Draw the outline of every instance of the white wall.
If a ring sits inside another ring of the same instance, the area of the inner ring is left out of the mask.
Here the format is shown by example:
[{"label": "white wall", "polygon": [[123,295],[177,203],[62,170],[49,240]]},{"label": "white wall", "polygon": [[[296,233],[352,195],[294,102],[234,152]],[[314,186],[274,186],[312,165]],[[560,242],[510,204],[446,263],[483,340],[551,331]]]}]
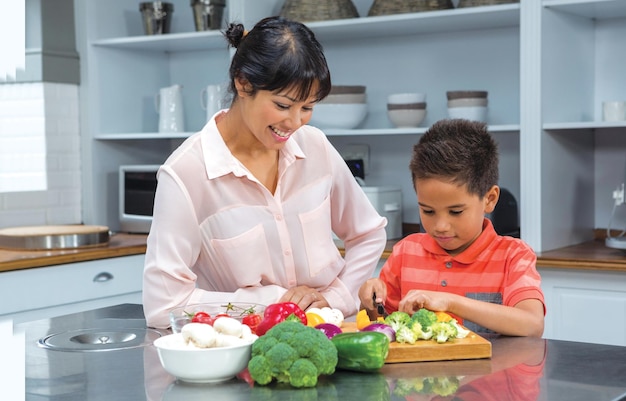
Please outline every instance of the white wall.
[{"label": "white wall", "polygon": [[[43,154],[45,189],[34,191],[0,192],[0,228],[16,226],[54,224],[81,224],[81,170],[78,94],[78,85],[36,82],[38,83],[0,84],[0,138],[14,143],[18,142],[24,145],[16,147],[0,146],[0,160],[12,160],[12,174],[17,178],[14,185],[37,184],[42,180],[40,176],[26,174]],[[24,133],[38,130],[43,127],[43,135],[40,141],[22,141]],[[20,124],[15,124],[16,116],[19,116]],[[3,169],[0,163],[0,174]],[[15,129],[18,125],[22,130]]]}]

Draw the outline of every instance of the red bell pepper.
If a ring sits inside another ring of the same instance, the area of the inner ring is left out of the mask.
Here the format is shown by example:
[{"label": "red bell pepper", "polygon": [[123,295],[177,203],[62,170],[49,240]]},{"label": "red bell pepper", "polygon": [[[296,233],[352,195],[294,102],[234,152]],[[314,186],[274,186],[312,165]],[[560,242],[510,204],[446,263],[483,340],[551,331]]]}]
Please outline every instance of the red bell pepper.
[{"label": "red bell pepper", "polygon": [[296,304],[292,302],[284,302],[280,303],[272,304],[266,307],[263,319],[256,328],[256,334],[260,336],[264,335],[267,331],[277,324],[285,320],[290,316],[293,315],[306,326],[307,324],[307,318],[305,312]]}]

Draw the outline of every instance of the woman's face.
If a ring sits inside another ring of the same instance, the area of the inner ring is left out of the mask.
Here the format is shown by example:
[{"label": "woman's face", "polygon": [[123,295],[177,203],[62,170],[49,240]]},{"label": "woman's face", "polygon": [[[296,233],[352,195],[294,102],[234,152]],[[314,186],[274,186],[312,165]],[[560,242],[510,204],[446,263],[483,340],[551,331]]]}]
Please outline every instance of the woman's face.
[{"label": "woman's face", "polygon": [[475,194],[468,193],[466,185],[461,185],[433,178],[416,180],[415,185],[418,200],[421,223],[428,234],[444,249],[451,255],[457,254],[469,247],[482,231],[482,227],[485,214],[493,211],[499,195],[499,188],[495,185],[483,199]]},{"label": "woman's face", "polygon": [[[276,92],[261,90],[255,94],[251,95],[243,91],[238,83],[239,97],[244,123],[255,138],[268,149],[280,149],[295,131],[311,119],[313,108],[316,102],[315,96],[311,95],[304,101],[296,101],[297,90],[289,89]],[[316,94],[314,87],[311,93]]]}]

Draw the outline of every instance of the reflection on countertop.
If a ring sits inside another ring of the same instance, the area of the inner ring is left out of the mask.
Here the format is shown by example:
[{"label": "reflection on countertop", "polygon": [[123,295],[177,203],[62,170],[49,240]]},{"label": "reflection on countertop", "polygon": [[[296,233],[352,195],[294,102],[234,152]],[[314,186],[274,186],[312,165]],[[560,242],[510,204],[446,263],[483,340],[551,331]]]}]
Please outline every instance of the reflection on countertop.
[{"label": "reflection on countertop", "polygon": [[204,399],[227,400],[306,400],[310,399],[331,400],[351,399],[374,400],[448,400],[457,399],[551,401],[579,399],[599,401],[612,401],[626,392],[626,347],[621,347],[521,337],[491,337],[493,354],[492,358],[486,359],[387,364],[379,372],[370,374],[340,371],[330,376],[321,378],[317,387],[308,389],[295,389],[277,385],[255,386],[245,381],[245,375],[219,384],[188,384],[178,381],[163,370],[154,346],[112,351],[83,353],[51,351],[37,346],[37,339],[56,332],[89,327],[145,327],[141,305],[125,304],[18,325],[26,334],[26,400],[85,400],[148,401],[175,400],[179,401]]}]

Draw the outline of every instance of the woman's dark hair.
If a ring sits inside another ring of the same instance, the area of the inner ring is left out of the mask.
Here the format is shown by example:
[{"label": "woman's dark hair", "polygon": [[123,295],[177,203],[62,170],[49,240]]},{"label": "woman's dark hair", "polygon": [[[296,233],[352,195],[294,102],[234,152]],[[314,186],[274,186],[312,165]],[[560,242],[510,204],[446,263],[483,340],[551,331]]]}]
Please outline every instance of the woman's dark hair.
[{"label": "woman's dark hair", "polygon": [[258,22],[251,31],[246,32],[242,24],[230,23],[224,34],[230,45],[237,49],[233,57],[229,71],[230,79],[230,92],[236,96],[235,78],[244,78],[251,86],[250,95],[260,90],[267,90],[273,92],[285,89],[296,89],[297,100],[304,101],[311,95],[314,85],[318,85],[314,96],[318,102],[327,96],[331,88],[330,74],[321,44],[317,41],[312,31],[302,23],[279,17],[267,17]]},{"label": "woman's dark hair", "polygon": [[432,125],[420,139],[413,149],[413,154],[409,165],[414,186],[417,179],[437,178],[461,185],[467,185],[468,192],[477,195],[482,198],[492,186],[497,185],[499,177],[498,166],[499,158],[497,144],[488,132],[487,125],[483,123],[461,119],[452,119],[450,120],[441,120]]}]

